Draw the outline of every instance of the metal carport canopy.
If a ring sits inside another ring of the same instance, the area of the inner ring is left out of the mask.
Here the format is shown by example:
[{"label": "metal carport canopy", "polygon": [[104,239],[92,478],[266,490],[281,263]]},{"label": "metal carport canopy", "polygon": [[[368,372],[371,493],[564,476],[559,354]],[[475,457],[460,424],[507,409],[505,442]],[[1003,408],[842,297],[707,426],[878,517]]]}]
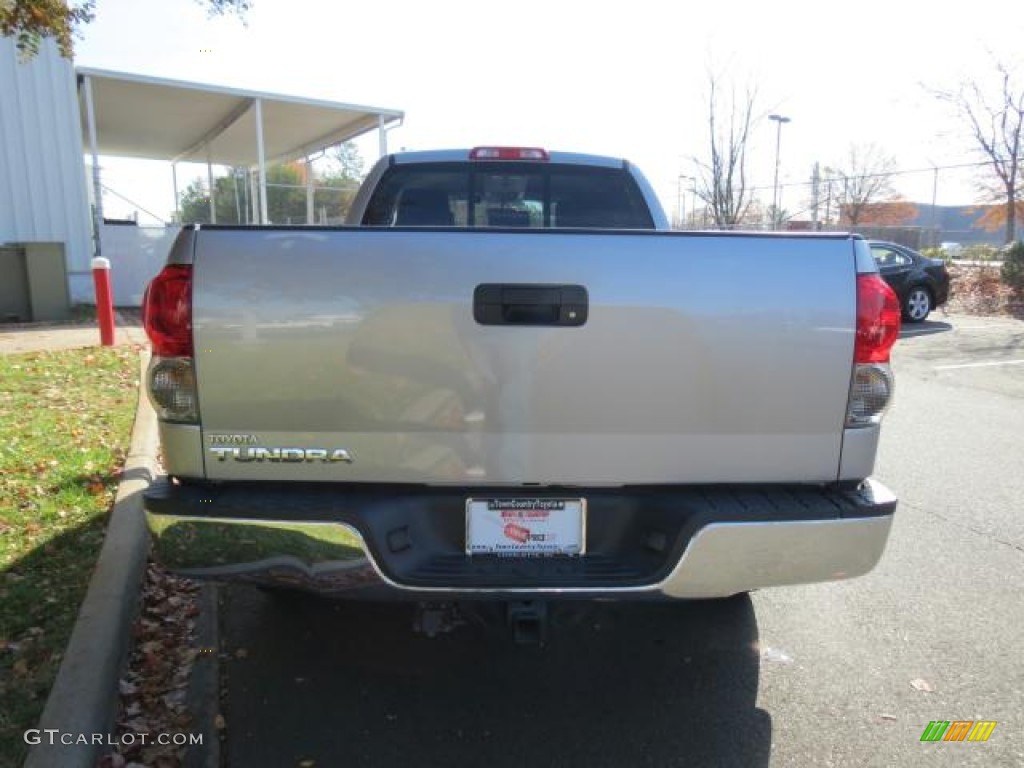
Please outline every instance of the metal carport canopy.
[{"label": "metal carport canopy", "polygon": [[104,155],[235,166],[260,167],[262,180],[265,163],[285,162],[310,155],[375,129],[380,132],[381,152],[386,152],[386,126],[405,117],[401,111],[166,79],[80,67],[75,70],[79,77],[83,143],[94,154],[94,185],[99,184],[95,155]]}]

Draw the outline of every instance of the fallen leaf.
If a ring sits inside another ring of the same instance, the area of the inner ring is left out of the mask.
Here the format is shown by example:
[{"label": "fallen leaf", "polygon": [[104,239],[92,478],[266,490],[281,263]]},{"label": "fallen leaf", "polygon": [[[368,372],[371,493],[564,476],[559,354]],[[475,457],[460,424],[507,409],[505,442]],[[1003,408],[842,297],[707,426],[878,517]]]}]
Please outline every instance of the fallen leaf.
[{"label": "fallen leaf", "polygon": [[922,679],[915,679],[910,682],[910,685],[916,690],[924,692],[933,692],[934,688],[926,681]]},{"label": "fallen leaf", "polygon": [[222,714],[217,714],[214,719],[214,727],[218,730],[222,730],[226,727],[226,723],[225,719]]},{"label": "fallen leaf", "polygon": [[119,723],[124,728],[130,730],[136,733],[148,733],[150,730],[149,724],[144,717],[138,717]]}]

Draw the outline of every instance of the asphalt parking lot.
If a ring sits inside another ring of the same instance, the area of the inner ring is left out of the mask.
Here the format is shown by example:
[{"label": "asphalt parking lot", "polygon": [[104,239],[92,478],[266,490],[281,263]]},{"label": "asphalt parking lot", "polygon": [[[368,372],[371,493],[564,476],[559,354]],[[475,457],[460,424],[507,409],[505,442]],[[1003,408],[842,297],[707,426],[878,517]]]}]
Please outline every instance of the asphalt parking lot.
[{"label": "asphalt parking lot", "polygon": [[[871,575],[849,582],[778,589],[716,603],[563,605],[556,610],[547,646],[518,647],[492,625],[472,623],[432,640],[412,633],[410,608],[281,600],[236,585],[221,591],[222,710],[226,720],[222,758],[228,766],[589,766],[1020,766],[1024,760],[1024,321],[935,315],[932,322],[908,327],[896,349],[897,400],[886,421],[876,475],[899,494],[900,504],[887,552]],[[921,743],[922,733],[931,720],[990,720],[998,723],[985,743]]]}]

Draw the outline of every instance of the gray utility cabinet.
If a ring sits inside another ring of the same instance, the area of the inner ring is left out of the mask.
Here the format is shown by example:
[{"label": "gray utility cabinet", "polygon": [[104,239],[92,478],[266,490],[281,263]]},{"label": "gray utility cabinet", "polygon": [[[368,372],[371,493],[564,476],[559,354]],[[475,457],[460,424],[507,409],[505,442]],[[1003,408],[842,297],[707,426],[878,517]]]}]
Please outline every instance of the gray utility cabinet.
[{"label": "gray utility cabinet", "polygon": [[0,244],[0,323],[17,322],[66,322],[70,317],[70,298],[68,289],[64,245],[59,242]]}]

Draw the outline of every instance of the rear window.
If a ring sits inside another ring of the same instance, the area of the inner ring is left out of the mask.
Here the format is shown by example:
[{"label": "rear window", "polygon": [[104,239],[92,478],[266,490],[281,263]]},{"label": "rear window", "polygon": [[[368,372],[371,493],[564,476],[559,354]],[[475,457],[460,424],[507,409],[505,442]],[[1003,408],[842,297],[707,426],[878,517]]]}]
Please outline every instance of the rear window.
[{"label": "rear window", "polygon": [[555,227],[634,229],[651,229],[654,225],[643,196],[633,177],[624,169],[602,168],[544,163],[422,163],[392,166],[381,179],[369,203],[362,224],[368,226],[428,226],[536,228]]}]

